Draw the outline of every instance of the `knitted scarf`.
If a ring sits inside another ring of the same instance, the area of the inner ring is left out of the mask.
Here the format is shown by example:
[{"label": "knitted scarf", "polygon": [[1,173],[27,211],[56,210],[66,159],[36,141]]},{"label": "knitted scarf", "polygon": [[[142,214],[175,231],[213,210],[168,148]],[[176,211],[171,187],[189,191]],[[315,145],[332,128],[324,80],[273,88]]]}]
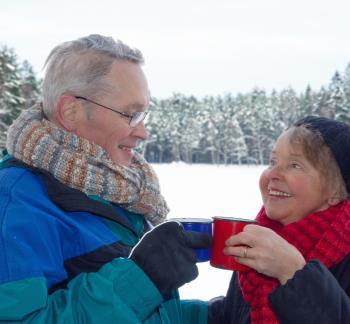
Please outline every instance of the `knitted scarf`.
[{"label": "knitted scarf", "polygon": [[135,152],[132,164],[127,167],[115,164],[109,157],[104,149],[97,145],[60,128],[46,118],[43,112],[41,104],[37,104],[30,109],[24,110],[8,130],[7,142],[6,146],[9,154],[31,166],[46,170],[61,182],[70,187],[81,191],[88,195],[92,195],[100,197],[107,201],[118,204],[132,212],[142,214],[153,224],[161,223],[165,218],[169,210],[165,201],[161,194],[157,177],[154,171],[141,155]]},{"label": "knitted scarf", "polygon": [[[266,215],[264,207],[262,208],[257,217],[258,224],[272,229],[281,236],[296,247],[302,254],[307,262],[313,259],[318,259],[328,268],[338,263],[350,253],[350,199],[331,207],[326,210],[314,213],[299,221],[285,226],[278,222],[270,220]],[[279,323],[269,304],[268,295],[281,283],[277,280],[252,270],[244,273],[239,273],[239,283],[244,299],[251,307],[251,322],[255,324],[264,324]]]}]

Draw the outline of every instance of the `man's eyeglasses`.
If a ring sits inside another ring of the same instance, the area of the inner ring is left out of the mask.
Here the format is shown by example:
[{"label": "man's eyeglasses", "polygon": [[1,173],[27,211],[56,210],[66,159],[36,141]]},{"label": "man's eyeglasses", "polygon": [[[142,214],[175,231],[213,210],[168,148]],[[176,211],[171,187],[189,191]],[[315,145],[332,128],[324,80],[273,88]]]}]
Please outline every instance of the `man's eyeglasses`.
[{"label": "man's eyeglasses", "polygon": [[94,101],[85,97],[79,96],[73,96],[77,99],[85,100],[86,101],[94,104],[117,113],[122,116],[129,119],[129,123],[130,127],[135,127],[143,121],[146,117],[148,113],[149,112],[135,112],[134,114],[130,115],[116,110],[101,104]]}]

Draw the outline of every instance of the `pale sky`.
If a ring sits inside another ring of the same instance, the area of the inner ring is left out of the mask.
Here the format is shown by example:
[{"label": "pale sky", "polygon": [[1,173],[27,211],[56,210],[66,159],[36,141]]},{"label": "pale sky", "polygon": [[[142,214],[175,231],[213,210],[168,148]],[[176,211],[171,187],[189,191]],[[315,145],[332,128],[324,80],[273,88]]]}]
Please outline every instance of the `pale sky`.
[{"label": "pale sky", "polygon": [[129,45],[139,48],[144,54],[146,61],[144,68],[148,78],[152,95],[159,97],[168,97],[174,92],[198,96],[245,92],[251,91],[255,86],[271,91],[272,87],[278,90],[291,86],[298,91],[303,91],[309,83],[316,91],[323,85],[327,85],[336,70],[343,72],[350,60],[350,0],[172,0],[141,0],[137,1],[127,0],[61,0],[55,1],[45,0],[0,0],[0,44],[14,48],[20,59],[27,59],[39,73],[50,50],[59,43],[93,33],[98,33],[120,39]]}]

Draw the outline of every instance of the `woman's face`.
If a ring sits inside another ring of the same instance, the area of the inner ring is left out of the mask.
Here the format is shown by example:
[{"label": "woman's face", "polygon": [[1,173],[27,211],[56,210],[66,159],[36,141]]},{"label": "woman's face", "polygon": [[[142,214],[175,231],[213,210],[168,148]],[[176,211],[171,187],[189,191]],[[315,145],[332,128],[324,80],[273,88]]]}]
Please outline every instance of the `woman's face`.
[{"label": "woman's face", "polygon": [[261,175],[259,184],[262,197],[267,216],[271,219],[286,225],[299,220],[314,212],[326,209],[330,206],[329,201],[331,197],[325,185],[321,175],[306,158],[301,149],[292,147],[290,143],[287,130],[279,137],[271,154],[270,163],[267,169],[265,169]]}]

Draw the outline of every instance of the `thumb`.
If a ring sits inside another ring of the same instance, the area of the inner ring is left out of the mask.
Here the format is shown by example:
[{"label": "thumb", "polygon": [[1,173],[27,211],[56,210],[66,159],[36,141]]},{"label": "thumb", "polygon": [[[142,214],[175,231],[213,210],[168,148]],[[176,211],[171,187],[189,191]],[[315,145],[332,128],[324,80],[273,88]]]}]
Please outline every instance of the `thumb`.
[{"label": "thumb", "polygon": [[184,231],[184,233],[183,233],[185,237],[186,245],[191,248],[209,248],[212,244],[212,239],[211,235],[207,233],[203,233],[192,231]]}]

